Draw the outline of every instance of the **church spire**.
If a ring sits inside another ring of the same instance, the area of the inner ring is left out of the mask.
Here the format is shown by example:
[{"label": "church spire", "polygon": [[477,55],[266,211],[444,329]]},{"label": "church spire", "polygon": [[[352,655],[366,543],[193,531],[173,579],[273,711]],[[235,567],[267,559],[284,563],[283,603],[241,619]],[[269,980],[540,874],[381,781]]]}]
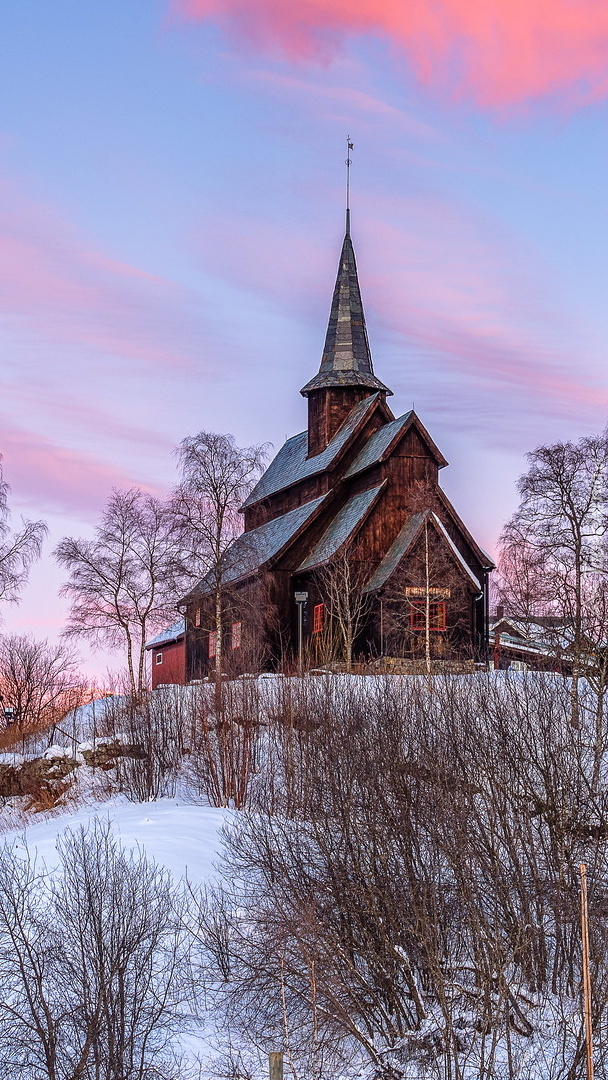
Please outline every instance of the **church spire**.
[{"label": "church spire", "polygon": [[347,207],[346,229],[332,302],[321,365],[318,374],[302,388],[301,393],[305,396],[318,389],[330,387],[359,387],[391,394],[390,390],[375,377],[367,335],[354,251],[350,234],[350,209]]},{"label": "church spire", "polygon": [[354,148],[349,136],[347,140],[346,179],[346,227],[321,363],[319,371],[300,391],[308,400],[308,456],[313,457],[323,451],[358,403],[374,393],[378,393],[386,408],[385,396],[392,393],[374,374],[367,334],[354,252],[350,232],[350,151]]}]

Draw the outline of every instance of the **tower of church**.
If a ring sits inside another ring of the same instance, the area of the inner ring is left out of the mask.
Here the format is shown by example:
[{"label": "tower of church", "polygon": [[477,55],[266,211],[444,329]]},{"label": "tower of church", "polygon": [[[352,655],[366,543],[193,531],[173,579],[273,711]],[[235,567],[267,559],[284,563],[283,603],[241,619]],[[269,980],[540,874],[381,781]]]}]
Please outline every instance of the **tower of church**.
[{"label": "tower of church", "polygon": [[350,230],[350,210],[347,210],[346,229],[332,301],[324,349],[319,372],[300,391],[308,400],[308,457],[315,456],[325,449],[356,404],[373,393],[380,392],[383,400],[393,393],[374,374]]}]

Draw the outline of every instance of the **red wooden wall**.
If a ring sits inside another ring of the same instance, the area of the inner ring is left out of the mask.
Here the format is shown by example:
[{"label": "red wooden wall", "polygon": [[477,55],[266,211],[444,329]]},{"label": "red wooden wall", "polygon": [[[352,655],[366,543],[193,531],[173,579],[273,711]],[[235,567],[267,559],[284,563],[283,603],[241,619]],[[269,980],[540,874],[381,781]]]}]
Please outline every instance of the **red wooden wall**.
[{"label": "red wooden wall", "polygon": [[[153,690],[161,684],[171,684],[184,685],[186,680],[185,665],[185,644],[184,639],[151,649],[151,685]],[[157,662],[158,656],[162,656],[162,663]]]}]

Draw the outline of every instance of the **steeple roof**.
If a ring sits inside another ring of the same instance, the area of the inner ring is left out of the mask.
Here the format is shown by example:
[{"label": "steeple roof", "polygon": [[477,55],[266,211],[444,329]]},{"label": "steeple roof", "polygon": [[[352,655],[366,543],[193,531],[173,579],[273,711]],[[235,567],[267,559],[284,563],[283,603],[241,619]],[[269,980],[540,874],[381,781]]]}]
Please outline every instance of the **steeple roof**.
[{"label": "steeple roof", "polygon": [[301,393],[305,396],[314,390],[326,387],[359,386],[392,394],[390,390],[375,377],[368,340],[354,252],[349,227],[349,213],[347,213],[347,224],[333,296],[322,361],[318,374],[302,388]]}]

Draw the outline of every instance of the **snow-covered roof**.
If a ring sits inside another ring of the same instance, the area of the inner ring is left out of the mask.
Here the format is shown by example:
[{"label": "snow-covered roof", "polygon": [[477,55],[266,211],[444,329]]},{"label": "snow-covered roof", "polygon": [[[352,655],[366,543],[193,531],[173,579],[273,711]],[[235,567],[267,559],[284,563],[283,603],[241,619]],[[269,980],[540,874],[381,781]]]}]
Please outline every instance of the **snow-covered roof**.
[{"label": "snow-covered roof", "polygon": [[243,505],[243,510],[266,497],[309,477],[325,471],[330,468],[360,423],[380,396],[376,393],[358,403],[352,410],[334,437],[323,452],[308,458],[308,432],[304,431],[289,439],[279,451],[264,473]]},{"label": "snow-covered roof", "polygon": [[297,572],[311,569],[324,563],[331,559],[353,533],[362,522],[384,485],[382,484],[351,497],[339,511],[309,554],[298,568]]},{"label": "snow-covered roof", "polygon": [[148,650],[152,648],[178,641],[185,634],[185,620],[182,618],[171,626],[162,631],[157,635],[146,643],[145,649]]},{"label": "snow-covered roof", "polygon": [[494,633],[498,630],[500,634],[501,640],[520,641],[544,650],[557,648],[566,650],[572,646],[573,631],[572,626],[567,619],[552,618],[530,619],[521,619],[503,615],[500,619],[491,620],[489,626],[490,633]]}]

